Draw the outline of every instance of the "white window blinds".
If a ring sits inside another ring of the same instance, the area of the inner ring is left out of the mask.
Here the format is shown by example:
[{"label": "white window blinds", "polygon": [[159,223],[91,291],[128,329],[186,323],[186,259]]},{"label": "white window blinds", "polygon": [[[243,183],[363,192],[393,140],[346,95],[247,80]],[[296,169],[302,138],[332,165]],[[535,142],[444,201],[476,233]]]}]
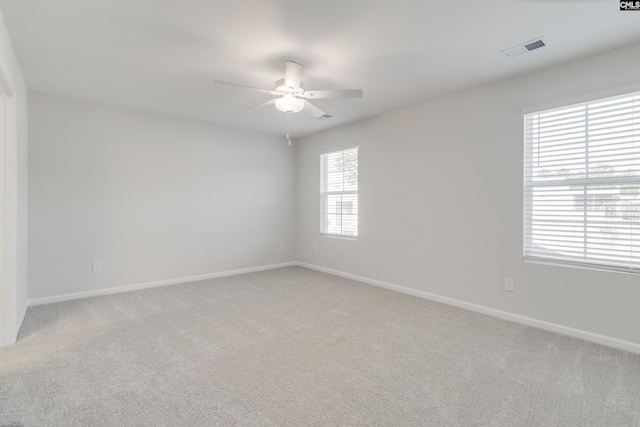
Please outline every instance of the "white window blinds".
[{"label": "white window blinds", "polygon": [[604,99],[525,115],[524,214],[524,251],[525,259],[566,263],[575,265],[640,273],[640,92],[632,94]]},{"label": "white window blinds", "polygon": [[356,237],[358,233],[358,148],[349,149],[322,154],[320,163],[321,177],[320,181],[321,207],[320,219],[321,227],[321,234],[351,237]]}]

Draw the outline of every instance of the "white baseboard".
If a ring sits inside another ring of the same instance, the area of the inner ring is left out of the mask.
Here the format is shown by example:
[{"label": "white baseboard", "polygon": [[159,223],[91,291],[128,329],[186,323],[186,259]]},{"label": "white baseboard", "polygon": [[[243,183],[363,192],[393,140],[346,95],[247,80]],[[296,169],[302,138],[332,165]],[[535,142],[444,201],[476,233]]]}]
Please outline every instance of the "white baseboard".
[{"label": "white baseboard", "polygon": [[234,270],[171,279],[135,284],[89,291],[38,298],[28,300],[27,307],[90,297],[107,295],[125,292],[145,289],[182,283],[230,276],[280,268],[297,265],[296,261],[278,264],[261,266]]},{"label": "white baseboard", "polygon": [[640,354],[640,344],[598,334],[557,324],[496,309],[443,296],[390,283],[363,277],[302,262],[296,262],[295,265],[323,272],[377,286],[457,307],[518,323],[592,342],[619,349],[635,353]]}]

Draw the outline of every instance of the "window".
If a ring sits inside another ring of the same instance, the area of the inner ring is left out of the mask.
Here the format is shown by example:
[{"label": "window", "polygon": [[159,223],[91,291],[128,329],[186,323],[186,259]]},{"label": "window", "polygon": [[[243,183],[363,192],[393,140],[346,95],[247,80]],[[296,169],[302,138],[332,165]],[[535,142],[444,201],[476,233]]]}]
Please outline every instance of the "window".
[{"label": "window", "polygon": [[640,273],[640,92],[639,92],[525,115],[524,214],[524,255],[527,260],[560,263],[589,267]]},{"label": "window", "polygon": [[348,237],[357,237],[358,231],[358,147],[322,154],[320,159],[321,181],[320,191],[321,197],[321,230],[321,234]]}]

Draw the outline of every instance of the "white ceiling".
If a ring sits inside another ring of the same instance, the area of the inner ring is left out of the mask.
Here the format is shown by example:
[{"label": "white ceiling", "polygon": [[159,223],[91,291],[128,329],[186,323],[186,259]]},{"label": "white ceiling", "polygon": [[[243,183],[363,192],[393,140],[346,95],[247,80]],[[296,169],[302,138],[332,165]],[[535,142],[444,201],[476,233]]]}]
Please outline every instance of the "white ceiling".
[{"label": "white ceiling", "polygon": [[[1,9],[29,89],[112,105],[282,135],[286,130],[286,115],[272,108],[244,110],[269,98],[267,94],[212,84],[215,79],[271,89],[284,72],[282,60],[291,59],[306,65],[303,81],[306,89],[363,89],[364,98],[313,101],[334,118],[314,120],[303,112],[293,115],[292,136],[302,136],[333,126],[362,119],[484,83],[494,81],[640,40],[640,12],[622,12],[616,0],[293,0],[206,0],[0,0]],[[549,46],[509,59],[499,51],[544,35]]]}]

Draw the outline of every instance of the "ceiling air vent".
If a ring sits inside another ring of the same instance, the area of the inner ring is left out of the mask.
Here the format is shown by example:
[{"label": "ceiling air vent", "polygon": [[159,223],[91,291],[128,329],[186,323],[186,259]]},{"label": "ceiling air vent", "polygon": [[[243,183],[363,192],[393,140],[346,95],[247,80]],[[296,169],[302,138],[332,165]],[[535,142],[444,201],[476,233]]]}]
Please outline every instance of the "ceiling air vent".
[{"label": "ceiling air vent", "polygon": [[538,38],[519,45],[500,51],[508,57],[512,57],[520,55],[542,47],[546,46],[546,40],[542,37]]}]

